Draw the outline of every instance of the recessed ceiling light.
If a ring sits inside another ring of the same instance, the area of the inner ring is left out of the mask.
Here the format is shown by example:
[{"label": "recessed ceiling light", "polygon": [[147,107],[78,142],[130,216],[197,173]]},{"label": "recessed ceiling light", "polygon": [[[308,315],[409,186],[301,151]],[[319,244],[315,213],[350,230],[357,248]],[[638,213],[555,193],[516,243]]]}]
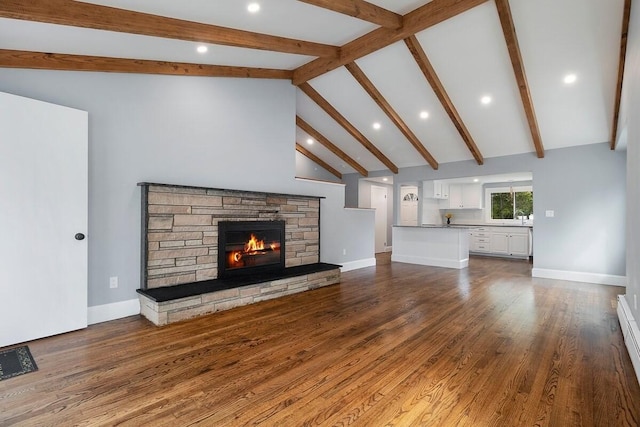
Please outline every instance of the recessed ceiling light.
[{"label": "recessed ceiling light", "polygon": [[477,178],[473,179],[473,182],[479,182],[479,180],[480,179]]},{"label": "recessed ceiling light", "polygon": [[208,47],[204,45],[199,45],[197,48],[197,52],[202,54],[207,52],[208,51]]},{"label": "recessed ceiling light", "polygon": [[377,122],[374,122],[373,125],[373,127],[375,130],[379,130],[381,128],[381,124]]},{"label": "recessed ceiling light", "polygon": [[307,144],[311,145],[315,142],[310,138],[306,140]]},{"label": "recessed ceiling light", "polygon": [[426,111],[421,111],[419,115],[421,119],[427,119],[429,117],[429,113]]},{"label": "recessed ceiling light", "polygon": [[482,104],[487,105],[491,103],[492,101],[492,100],[491,96],[487,95],[483,96],[480,100]]},{"label": "recessed ceiling light", "polygon": [[257,13],[260,9],[260,5],[257,3],[251,3],[247,6],[247,10],[251,13]]},{"label": "recessed ceiling light", "polygon": [[388,181],[388,177],[387,179],[386,177],[382,179],[385,183],[386,182]]},{"label": "recessed ceiling light", "polygon": [[571,73],[566,75],[563,80],[565,84],[571,84],[576,82],[577,78],[576,74]]}]

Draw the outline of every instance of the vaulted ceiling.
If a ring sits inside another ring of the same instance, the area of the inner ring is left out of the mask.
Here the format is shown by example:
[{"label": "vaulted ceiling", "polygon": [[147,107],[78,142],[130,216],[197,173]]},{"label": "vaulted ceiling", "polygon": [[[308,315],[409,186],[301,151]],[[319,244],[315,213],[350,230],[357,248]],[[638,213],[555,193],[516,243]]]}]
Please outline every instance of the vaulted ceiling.
[{"label": "vaulted ceiling", "polygon": [[[287,79],[297,86],[297,135],[291,146],[337,176],[357,172],[366,177],[369,172],[424,165],[437,169],[442,163],[471,159],[481,165],[485,158],[524,153],[543,158],[546,150],[608,141],[614,149],[630,0],[255,0],[260,9],[252,14],[247,7],[254,0],[91,0],[1,0],[0,5],[0,67],[182,75]],[[208,47],[204,54],[197,51],[199,45]]]}]

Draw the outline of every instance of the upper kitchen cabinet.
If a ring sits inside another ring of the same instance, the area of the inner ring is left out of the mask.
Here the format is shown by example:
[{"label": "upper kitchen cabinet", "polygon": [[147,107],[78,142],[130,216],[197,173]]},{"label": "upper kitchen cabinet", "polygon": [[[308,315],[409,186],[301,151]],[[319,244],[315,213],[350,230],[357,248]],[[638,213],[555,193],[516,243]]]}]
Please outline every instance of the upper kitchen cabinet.
[{"label": "upper kitchen cabinet", "polygon": [[441,200],[440,205],[441,209],[482,209],[482,186],[477,184],[448,184],[448,193],[449,197],[445,200]]},{"label": "upper kitchen cabinet", "polygon": [[434,181],[423,181],[423,198],[444,199],[449,199],[449,191],[450,185],[442,181],[436,180]]}]

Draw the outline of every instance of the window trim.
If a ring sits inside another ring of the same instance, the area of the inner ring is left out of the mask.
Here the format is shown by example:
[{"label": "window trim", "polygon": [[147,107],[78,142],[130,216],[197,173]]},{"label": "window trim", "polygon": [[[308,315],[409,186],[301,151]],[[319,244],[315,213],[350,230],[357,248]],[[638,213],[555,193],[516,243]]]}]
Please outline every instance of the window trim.
[{"label": "window trim", "polygon": [[491,195],[494,193],[502,193],[509,192],[513,189],[513,192],[520,192],[533,191],[533,186],[512,186],[502,187],[485,187],[485,223],[502,224],[506,224],[521,225],[522,221],[518,219],[493,219],[491,216]]}]

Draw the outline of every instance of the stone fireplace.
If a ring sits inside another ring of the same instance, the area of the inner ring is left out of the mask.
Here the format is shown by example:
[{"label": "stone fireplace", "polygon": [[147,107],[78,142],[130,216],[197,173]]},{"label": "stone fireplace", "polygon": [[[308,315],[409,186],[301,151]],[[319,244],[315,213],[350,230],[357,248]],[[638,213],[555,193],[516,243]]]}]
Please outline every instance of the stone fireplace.
[{"label": "stone fireplace", "polygon": [[155,324],[161,325],[209,313],[339,282],[339,265],[320,263],[320,197],[255,192],[148,183],[139,183],[142,190],[141,287],[138,291],[141,305],[141,313]]}]

